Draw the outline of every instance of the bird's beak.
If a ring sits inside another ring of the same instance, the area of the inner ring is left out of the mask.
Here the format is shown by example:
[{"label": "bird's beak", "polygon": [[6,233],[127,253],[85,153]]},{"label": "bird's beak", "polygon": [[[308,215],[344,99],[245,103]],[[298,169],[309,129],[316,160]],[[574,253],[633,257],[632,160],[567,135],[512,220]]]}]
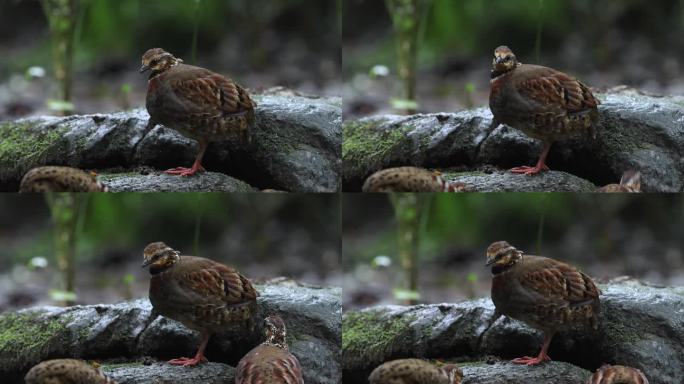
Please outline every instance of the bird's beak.
[{"label": "bird's beak", "polygon": [[504,57],[498,56],[496,56],[495,59],[495,63],[498,64],[502,63],[504,59]]},{"label": "bird's beak", "polygon": [[148,258],[150,259],[145,259],[143,262],[141,267],[144,268],[148,266],[152,262],[152,258]]},{"label": "bird's beak", "polygon": [[493,258],[487,258],[487,261],[485,265],[486,267],[492,265],[495,261],[497,259]]},{"label": "bird's beak", "polygon": [[150,69],[150,67],[146,65],[142,65],[139,71],[141,73],[145,72]]}]

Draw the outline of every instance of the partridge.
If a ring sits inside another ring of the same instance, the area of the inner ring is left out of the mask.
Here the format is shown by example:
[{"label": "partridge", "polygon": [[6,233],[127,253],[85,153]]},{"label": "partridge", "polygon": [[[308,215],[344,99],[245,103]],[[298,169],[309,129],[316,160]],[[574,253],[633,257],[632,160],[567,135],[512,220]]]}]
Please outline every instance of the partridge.
[{"label": "partridge", "polygon": [[116,382],[108,378],[98,369],[81,360],[71,359],[57,359],[44,361],[31,368],[24,378],[26,384],[116,384]]},{"label": "partridge", "polygon": [[183,64],[183,61],[160,48],[151,48],[142,57],[141,73],[150,70],[146,100],[146,107],[150,117],[146,132],[158,124],[174,129],[189,138],[196,140],[199,145],[199,152],[191,168],[177,167],[165,173],[186,176],[205,171],[201,164],[205,150],[210,142],[234,138],[242,139],[244,143],[249,138],[249,130],[255,125],[254,103],[246,90],[229,78],[200,67]]},{"label": "partridge", "polygon": [[597,328],[600,308],[599,296],[600,292],[590,277],[565,263],[544,257],[527,255],[504,241],[498,241],[490,245],[486,251],[486,265],[491,267],[493,278],[491,292],[491,297],[496,309],[494,319],[504,315],[523,322],[544,332],[544,340],[538,357],[525,357],[514,359],[513,363],[532,365],[551,360],[547,353],[551,339],[556,332],[573,329]]},{"label": "partridge", "polygon": [[640,172],[636,171],[625,171],[622,176],[619,184],[609,184],[596,190],[597,192],[606,193],[637,193],[641,192],[640,185]]},{"label": "partridge", "polygon": [[277,315],[268,317],[264,320],[266,341],[253,349],[240,360],[237,366],[235,384],[303,384],[302,370],[298,359],[288,351],[288,346],[286,340],[286,328],[282,319]]},{"label": "partridge", "polygon": [[369,377],[369,384],[460,384],[463,377],[462,371],[453,364],[449,364],[439,367],[429,362],[419,359],[400,359],[387,362],[379,366],[373,370]]},{"label": "partridge", "polygon": [[463,192],[468,190],[467,186],[463,183],[454,183],[446,181],[437,173],[421,168],[406,166],[405,167],[389,168],[374,173],[366,179],[362,188],[362,192]]},{"label": "partridge", "polygon": [[595,137],[594,127],[598,119],[598,102],[586,85],[565,73],[546,67],[519,63],[511,50],[505,46],[499,46],[494,52],[494,59],[492,65],[489,103],[494,119],[492,127],[504,124],[520,130],[528,136],[541,140],[543,147],[537,164],[533,167],[525,166],[513,168],[510,172],[533,175],[549,168],[544,164],[550,148],[554,141],[586,134]]},{"label": "partridge", "polygon": [[234,269],[209,259],[191,256],[181,256],[179,252],[171,248],[162,242],[155,242],[145,246],[143,267],[149,267],[150,277],[149,298],[155,312],[164,316],[180,322],[187,327],[201,333],[202,340],[194,358],[181,358],[168,361],[173,365],[194,366],[205,360],[204,352],[211,334],[223,331],[228,325],[251,322],[256,309],[256,298],[258,294],[248,279]]},{"label": "partridge", "polygon": [[587,380],[587,384],[649,384],[649,383],[643,372],[638,369],[619,365],[603,365]]},{"label": "partridge", "polygon": [[32,192],[105,192],[108,190],[93,174],[87,173],[79,169],[59,166],[45,166],[32,169],[24,175],[20,184],[19,192],[23,193]]}]

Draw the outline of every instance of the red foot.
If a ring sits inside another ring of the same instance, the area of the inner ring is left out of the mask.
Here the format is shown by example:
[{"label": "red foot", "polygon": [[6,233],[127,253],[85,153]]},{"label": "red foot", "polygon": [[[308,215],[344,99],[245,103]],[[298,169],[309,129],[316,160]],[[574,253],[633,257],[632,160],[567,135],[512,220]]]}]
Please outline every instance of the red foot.
[{"label": "red foot", "polygon": [[205,169],[200,165],[196,167],[194,164],[192,168],[180,167],[175,168],[166,170],[165,173],[173,175],[187,176],[191,176],[199,172],[205,172]]},{"label": "red foot", "polygon": [[527,356],[511,360],[512,363],[517,364],[522,364],[530,366],[533,365],[537,365],[543,362],[547,361],[551,361],[551,359],[548,355],[544,354],[540,354],[539,356],[535,357],[531,357]]},{"label": "red foot", "polygon": [[197,356],[193,358],[188,358],[184,357],[168,361],[168,363],[172,365],[187,366],[195,366],[201,364],[199,363],[207,362],[207,359],[203,356]]},{"label": "red foot", "polygon": [[532,175],[537,174],[543,171],[548,171],[549,169],[546,165],[542,165],[540,166],[538,165],[534,167],[526,166],[516,167],[509,170],[513,173],[518,174]]}]

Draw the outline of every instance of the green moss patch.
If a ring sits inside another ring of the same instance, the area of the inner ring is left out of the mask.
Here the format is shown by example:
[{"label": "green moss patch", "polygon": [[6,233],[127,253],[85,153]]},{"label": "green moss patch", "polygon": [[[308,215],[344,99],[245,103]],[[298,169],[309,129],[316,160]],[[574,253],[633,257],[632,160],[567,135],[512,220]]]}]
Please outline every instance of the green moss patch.
[{"label": "green moss patch", "polygon": [[119,363],[115,363],[109,364],[105,363],[101,364],[101,369],[105,372],[109,372],[114,371],[118,369],[125,368],[130,368],[134,367],[143,366],[143,363],[138,361],[132,361],[134,362]]},{"label": "green moss patch", "polygon": [[342,347],[345,364],[358,365],[367,365],[368,361],[378,361],[391,354],[396,339],[406,334],[410,323],[413,319],[405,316],[400,318],[390,319],[379,319],[380,314],[368,311],[362,312],[348,312],[343,316]]},{"label": "green moss patch", "polygon": [[65,128],[51,128],[38,131],[32,128],[33,124],[29,122],[22,122],[20,123],[10,122],[0,124],[0,138],[0,167],[6,172],[22,166],[28,169],[39,162],[51,145],[61,138],[65,131]]},{"label": "green moss patch", "polygon": [[384,122],[380,121],[366,122],[351,121],[343,123],[343,133],[342,156],[343,162],[354,163],[358,165],[365,164],[373,164],[383,159],[406,138],[406,134],[413,128],[409,126],[403,126],[392,129],[378,129],[377,127]]},{"label": "green moss patch", "polygon": [[[39,319],[38,314],[30,313],[20,313],[22,314],[11,313],[0,317],[0,356],[4,356],[9,357],[9,359],[28,363],[37,361],[42,358],[41,354],[45,352],[45,347],[53,338],[58,337],[65,330],[65,326],[62,322],[55,320]],[[0,366],[7,364],[3,361]]]}]

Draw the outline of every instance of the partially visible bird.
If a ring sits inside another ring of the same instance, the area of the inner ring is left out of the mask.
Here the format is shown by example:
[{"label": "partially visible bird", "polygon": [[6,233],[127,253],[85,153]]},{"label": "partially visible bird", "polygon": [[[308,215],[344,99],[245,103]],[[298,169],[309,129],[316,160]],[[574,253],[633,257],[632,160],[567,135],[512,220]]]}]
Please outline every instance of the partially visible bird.
[{"label": "partially visible bird", "polygon": [[60,166],[44,166],[31,169],[21,180],[19,193],[42,192],[107,192],[108,188],[101,183],[94,175],[75,168]]},{"label": "partially visible bird", "polygon": [[256,106],[245,89],[229,78],[204,68],[183,64],[183,61],[160,48],[151,48],[143,54],[140,72],[151,71],[148,82],[146,105],[150,118],[146,132],[158,124],[174,129],[199,143],[199,150],[194,163],[191,168],[180,167],[168,170],[165,173],[187,176],[204,171],[201,162],[209,142],[236,138],[241,139],[243,143],[249,140],[249,130],[255,126],[255,115],[254,110]]},{"label": "partially visible bird", "polygon": [[30,369],[24,379],[26,384],[116,384],[115,381],[107,377],[97,368],[82,360],[70,359],[55,359],[41,362]]},{"label": "partially visible bird", "polygon": [[408,166],[403,167],[389,168],[378,171],[369,176],[364,183],[362,189],[363,192],[464,192],[469,190],[466,184],[458,182],[450,182],[441,177],[439,173],[416,167]]},{"label": "partially visible bird", "polygon": [[198,331],[202,334],[202,340],[195,357],[174,359],[168,362],[174,365],[193,366],[205,361],[204,352],[211,334],[223,332],[229,327],[244,327],[248,323],[250,328],[256,309],[256,298],[258,294],[248,279],[233,268],[206,258],[182,255],[162,242],[155,242],[146,246],[143,252],[144,260],[142,267],[148,267],[151,275],[149,294],[149,298],[155,312],[179,322],[191,329]]},{"label": "partially visible bird", "polygon": [[650,384],[643,372],[635,368],[618,365],[606,365],[601,366],[587,381],[587,384]]},{"label": "partially visible bird", "polygon": [[369,384],[460,384],[463,377],[462,371],[455,365],[451,364],[447,364],[440,367],[425,360],[411,358],[388,361],[377,367],[370,373],[369,380]]},{"label": "partially visible bird", "polygon": [[494,321],[502,315],[521,321],[534,328],[543,331],[544,339],[541,350],[537,357],[523,357],[512,360],[513,363],[532,365],[551,360],[547,353],[552,337],[556,332],[573,329],[584,330],[598,327],[598,316],[600,309],[599,290],[590,277],[565,263],[545,257],[528,255],[517,249],[505,241],[498,241],[491,244],[486,251],[486,265],[491,267],[493,276],[491,292],[491,298],[495,306]]},{"label": "partially visible bird", "polygon": [[237,365],[236,384],[303,384],[302,368],[297,358],[289,352],[286,337],[286,326],[281,317],[274,315],[264,319],[266,340],[261,344],[253,349],[242,358]]},{"label": "partially visible bird", "polygon": [[640,181],[641,175],[639,171],[630,170],[623,173],[619,184],[609,184],[603,187],[597,189],[597,192],[606,193],[637,193],[641,192],[641,186]]},{"label": "partially visible bird", "polygon": [[510,172],[532,175],[548,169],[545,163],[550,147],[554,141],[584,135],[594,137],[598,118],[598,101],[587,86],[578,80],[562,72],[546,67],[520,63],[512,51],[507,46],[501,46],[495,49],[492,65],[489,104],[494,118],[492,127],[504,124],[520,130],[528,136],[543,141],[543,147],[537,164],[533,167],[525,166],[513,168]]}]

